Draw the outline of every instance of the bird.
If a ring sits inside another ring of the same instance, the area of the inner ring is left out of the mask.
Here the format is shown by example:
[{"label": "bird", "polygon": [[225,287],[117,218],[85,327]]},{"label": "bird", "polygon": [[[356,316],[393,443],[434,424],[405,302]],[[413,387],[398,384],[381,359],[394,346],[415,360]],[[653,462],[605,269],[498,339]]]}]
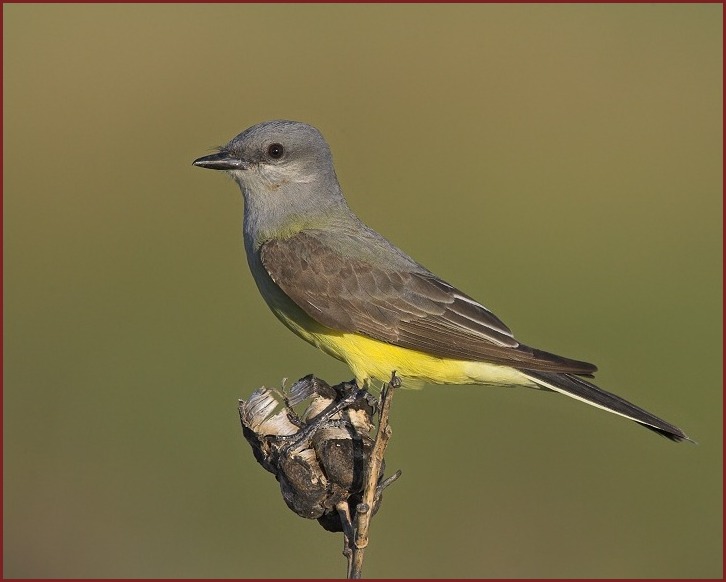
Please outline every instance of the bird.
[{"label": "bird", "polygon": [[329,145],[316,127],[298,121],[272,120],[252,125],[212,154],[195,159],[193,166],[227,172],[239,186],[243,197],[243,241],[250,270],[261,295],[275,316],[296,335],[349,366],[359,387],[390,379],[393,373],[410,388],[423,384],[470,384],[490,386],[521,386],[560,393],[633,421],[673,441],[691,440],[680,428],[614,394],[601,389],[590,381],[598,367],[521,344],[506,325],[482,304],[424,267],[359,219],[350,208],[341,190]]}]

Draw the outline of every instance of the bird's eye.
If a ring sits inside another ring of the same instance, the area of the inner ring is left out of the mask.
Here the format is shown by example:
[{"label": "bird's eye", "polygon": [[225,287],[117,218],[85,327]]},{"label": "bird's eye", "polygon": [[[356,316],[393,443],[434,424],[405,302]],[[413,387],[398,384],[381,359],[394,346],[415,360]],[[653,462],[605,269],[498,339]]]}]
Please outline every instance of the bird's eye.
[{"label": "bird's eye", "polygon": [[268,146],[267,152],[269,156],[274,159],[279,159],[283,156],[284,150],[283,146],[278,143],[274,143]]}]

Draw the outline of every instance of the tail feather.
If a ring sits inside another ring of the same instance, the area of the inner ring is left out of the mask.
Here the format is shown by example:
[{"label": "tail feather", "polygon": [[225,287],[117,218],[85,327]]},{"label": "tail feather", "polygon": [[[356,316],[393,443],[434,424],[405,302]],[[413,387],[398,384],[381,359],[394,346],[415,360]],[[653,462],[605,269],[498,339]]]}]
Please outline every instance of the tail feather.
[{"label": "tail feather", "polygon": [[678,442],[691,439],[679,428],[659,418],[645,410],[576,376],[569,374],[528,370],[520,370],[537,384],[543,387],[566,395],[632,420],[653,431],[673,441]]}]

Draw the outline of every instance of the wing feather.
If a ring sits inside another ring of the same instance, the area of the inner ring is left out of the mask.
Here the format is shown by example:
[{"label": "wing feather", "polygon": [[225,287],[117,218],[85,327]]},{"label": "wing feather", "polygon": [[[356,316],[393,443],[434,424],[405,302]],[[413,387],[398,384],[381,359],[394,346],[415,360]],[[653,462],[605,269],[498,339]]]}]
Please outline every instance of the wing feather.
[{"label": "wing feather", "polygon": [[525,346],[516,340],[507,326],[482,305],[410,260],[409,268],[383,267],[375,264],[369,259],[350,256],[333,247],[314,231],[303,231],[289,238],[271,240],[261,245],[260,260],[274,283],[313,319],[336,331],[360,333],[377,340],[441,357],[461,360],[484,361],[526,369],[589,375],[596,371],[595,365],[562,357]]}]

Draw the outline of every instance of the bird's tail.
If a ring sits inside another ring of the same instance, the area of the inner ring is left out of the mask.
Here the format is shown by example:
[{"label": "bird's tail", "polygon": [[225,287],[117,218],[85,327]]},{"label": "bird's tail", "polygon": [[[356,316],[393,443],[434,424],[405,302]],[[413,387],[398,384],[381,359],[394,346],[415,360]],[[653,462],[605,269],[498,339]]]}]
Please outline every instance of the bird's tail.
[{"label": "bird's tail", "polygon": [[661,419],[641,408],[574,375],[543,371],[519,370],[541,387],[555,391],[632,420],[645,427],[656,432],[669,439],[678,442],[685,440],[692,441],[681,429]]}]

